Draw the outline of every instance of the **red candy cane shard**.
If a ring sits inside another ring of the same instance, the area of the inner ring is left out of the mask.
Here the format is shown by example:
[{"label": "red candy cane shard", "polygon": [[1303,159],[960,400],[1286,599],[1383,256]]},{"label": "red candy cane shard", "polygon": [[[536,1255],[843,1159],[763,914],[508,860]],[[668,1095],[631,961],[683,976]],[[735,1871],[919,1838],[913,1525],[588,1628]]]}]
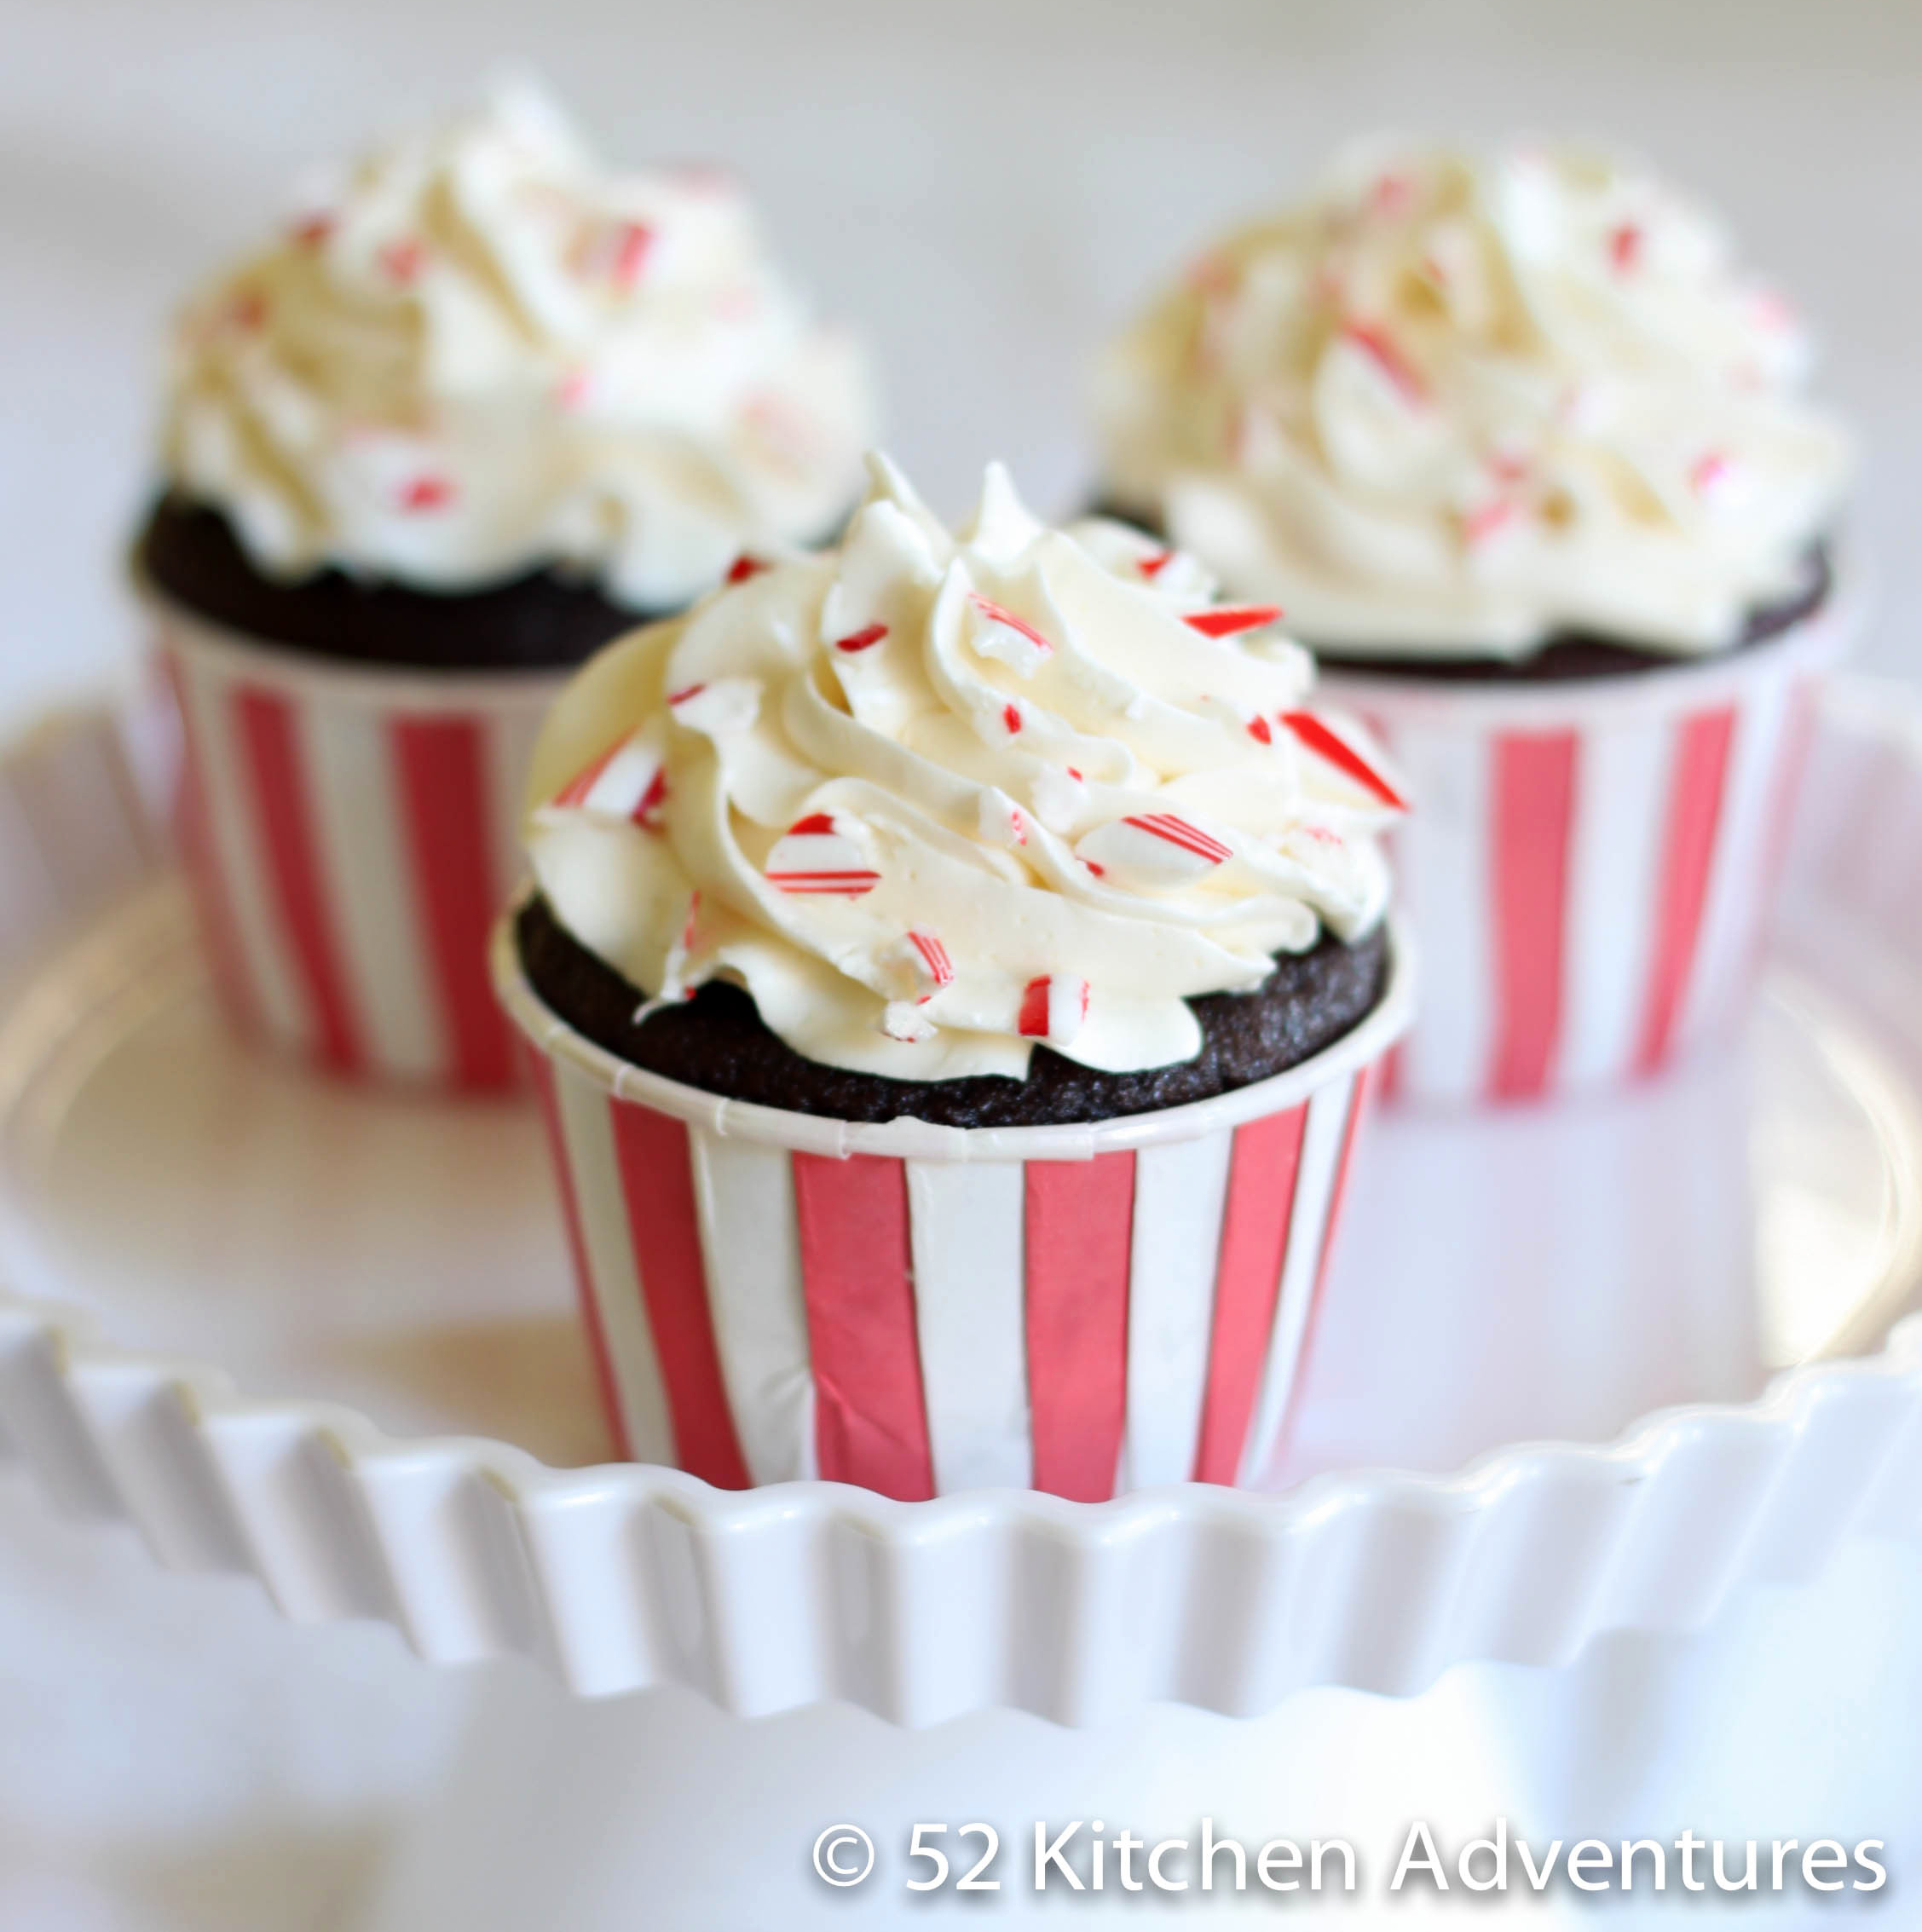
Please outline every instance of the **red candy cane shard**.
[{"label": "red candy cane shard", "polygon": [[1696,493],[1705,496],[1711,494],[1729,477],[1731,466],[1729,458],[1721,453],[1712,451],[1705,453],[1693,464],[1688,473],[1689,484]]},{"label": "red candy cane shard", "polygon": [[665,770],[653,746],[637,735],[631,735],[610,746],[574,777],[551,801],[558,808],[584,810],[629,821],[649,830],[659,829],[658,813],[668,793]]},{"label": "red candy cane shard", "polygon": [[1310,712],[1292,712],[1281,714],[1282,721],[1305,747],[1352,778],[1384,805],[1396,810],[1406,810],[1406,801],[1351,747]]},{"label": "red candy cane shard", "polygon": [[678,706],[696,696],[707,688],[704,683],[697,683],[668,695],[667,701],[670,708]]},{"label": "red candy cane shard", "polygon": [[1024,989],[1017,1026],[1021,1036],[1042,1039],[1057,1045],[1071,1044],[1081,1029],[1088,1011],[1089,991],[1087,981],[1076,978],[1057,975],[1032,978]]},{"label": "red candy cane shard", "polygon": [[765,878],[788,895],[858,897],[874,890],[881,875],[866,864],[864,855],[854,839],[836,830],[832,814],[819,811],[799,819],[777,840],[769,856]]},{"label": "red candy cane shard", "polygon": [[924,963],[933,984],[932,990],[921,996],[923,1002],[933,996],[933,992],[952,983],[955,976],[951,959],[939,939],[932,934],[919,930],[910,930],[907,938]]},{"label": "red candy cane shard", "polygon": [[1260,715],[1248,721],[1246,728],[1250,735],[1262,745],[1270,745],[1273,741],[1273,731],[1267,719]]},{"label": "red candy cane shard", "polygon": [[1623,223],[1610,231],[1607,239],[1608,254],[1612,265],[1618,273],[1627,273],[1636,267],[1640,257],[1643,241],[1642,230],[1635,223]]},{"label": "red candy cane shard", "polygon": [[1157,577],[1176,554],[1175,551],[1170,546],[1140,560],[1138,567],[1142,576],[1151,580]]},{"label": "red candy cane shard", "polygon": [[596,782],[615,758],[625,747],[626,741],[624,738],[611,744],[584,767],[551,801],[557,808],[576,809],[583,805]]},{"label": "red candy cane shard", "polygon": [[1275,622],[1283,615],[1279,606],[1221,606],[1187,614],[1183,620],[1191,628],[1205,636],[1219,638],[1255,629]]},{"label": "red candy cane shard", "polygon": [[1192,824],[1172,813],[1153,813],[1127,817],[1121,822],[1207,861],[1211,867],[1224,863],[1233,856],[1230,848]]},{"label": "red candy cane shard", "polygon": [[1023,722],[1020,712],[1015,704],[1011,701],[1004,706],[1001,716],[1006,728],[1010,734],[1019,733],[1022,728]]},{"label": "red candy cane shard", "polygon": [[967,602],[991,623],[1006,626],[1024,639],[1043,655],[1051,655],[1053,648],[1050,641],[1027,622],[979,592],[969,592]]},{"label": "red candy cane shard", "polygon": [[769,568],[767,564],[743,551],[733,562],[726,574],[725,581],[730,585],[742,583]]},{"label": "red candy cane shard", "polygon": [[1476,507],[1464,515],[1462,525],[1465,539],[1472,546],[1485,543],[1512,522],[1520,513],[1520,507],[1513,499],[1498,499]]},{"label": "red candy cane shard", "polygon": [[418,275],[424,262],[425,251],[418,240],[401,239],[386,245],[378,251],[378,258],[380,265],[391,280],[402,285],[410,285]]},{"label": "red candy cane shard", "polygon": [[837,650],[851,655],[864,651],[882,641],[888,634],[888,626],[881,623],[875,623],[836,640],[834,647]]},{"label": "red candy cane shard", "polygon": [[1405,401],[1414,404],[1426,401],[1428,395],[1427,385],[1418,372],[1410,364],[1388,333],[1379,324],[1352,319],[1342,325],[1342,337],[1363,352],[1387,378]]},{"label": "red candy cane shard", "polygon": [[627,221],[618,224],[612,249],[611,270],[614,280],[623,285],[630,285],[638,280],[654,241],[653,230],[639,222]]},{"label": "red candy cane shard", "polygon": [[411,511],[429,511],[443,507],[452,500],[455,493],[454,486],[448,478],[430,475],[415,478],[404,486],[400,496],[401,507]]}]

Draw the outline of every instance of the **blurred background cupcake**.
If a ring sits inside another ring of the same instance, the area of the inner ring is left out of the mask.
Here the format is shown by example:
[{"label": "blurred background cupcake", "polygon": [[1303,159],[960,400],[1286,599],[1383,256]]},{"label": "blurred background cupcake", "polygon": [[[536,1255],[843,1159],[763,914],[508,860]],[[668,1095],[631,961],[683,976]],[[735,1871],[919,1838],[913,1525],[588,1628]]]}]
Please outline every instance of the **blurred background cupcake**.
[{"label": "blurred background cupcake", "polygon": [[1833,542],[1851,463],[1843,430],[1800,396],[1808,345],[1786,303],[1742,270],[1721,227],[1641,170],[1586,153],[1525,146],[1481,153],[1379,143],[1346,159],[1304,204],[1219,241],[1130,328],[1104,360],[1097,398],[1109,502],[1209,562],[1233,595],[1274,601],[1323,662],[1330,696],[1364,710],[1395,751],[1420,810],[1397,841],[1398,875],[1424,948],[1423,1016],[1390,1075],[1409,1093],[1451,1102],[1527,1098],[1647,1075],[1742,1011],[1809,705],[1809,680],[1841,648],[1851,608]]},{"label": "blurred background cupcake", "polygon": [[1156,1481],[1237,1481],[1267,1465],[1284,1423],[1371,1069],[1406,1023],[1411,977],[1384,920],[1389,882],[1376,840],[1400,797],[1364,731],[1307,707],[1313,666],[1263,608],[1219,604],[1200,566],[1115,524],[1047,528],[992,469],[973,519],[952,534],[878,458],[871,492],[839,549],[759,573],[602,653],[561,697],[536,751],[527,839],[540,890],[498,938],[495,969],[506,1005],[534,1046],[584,1295],[620,1441],[640,1460],[674,1461],[724,1486],[822,1475],[910,1499],[976,1485],[1030,1485],[1088,1501]]},{"label": "blurred background cupcake", "polygon": [[137,539],[135,568],[182,706],[188,747],[181,830],[226,1003],[249,1031],[341,1072],[488,1088],[511,1078],[509,1038],[486,989],[485,932],[513,877],[514,810],[534,727],[563,670],[636,620],[672,611],[761,553],[831,537],[857,496],[873,410],[865,361],[846,334],[818,326],[771,265],[740,188],[710,168],[608,172],[538,92],[511,85],[308,187],[280,234],[209,283],[177,325],[161,447],[164,480]]}]

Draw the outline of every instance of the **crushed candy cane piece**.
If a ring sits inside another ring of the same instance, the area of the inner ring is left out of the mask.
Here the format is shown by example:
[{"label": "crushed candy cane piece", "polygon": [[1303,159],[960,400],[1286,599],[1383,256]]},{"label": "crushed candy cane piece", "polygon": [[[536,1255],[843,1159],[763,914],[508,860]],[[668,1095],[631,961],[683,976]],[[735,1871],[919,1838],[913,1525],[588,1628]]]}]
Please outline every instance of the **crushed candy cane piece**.
[{"label": "crushed candy cane piece", "polygon": [[832,814],[811,814],[795,822],[771,850],[764,877],[784,893],[799,896],[862,897],[873,891],[881,879],[855,839],[837,829]]},{"label": "crushed candy cane piece", "polygon": [[1068,1046],[1077,1036],[1087,1017],[1090,988],[1083,978],[1053,974],[1031,979],[1024,989],[1017,1029],[1023,1036],[1042,1039],[1055,1046]]}]

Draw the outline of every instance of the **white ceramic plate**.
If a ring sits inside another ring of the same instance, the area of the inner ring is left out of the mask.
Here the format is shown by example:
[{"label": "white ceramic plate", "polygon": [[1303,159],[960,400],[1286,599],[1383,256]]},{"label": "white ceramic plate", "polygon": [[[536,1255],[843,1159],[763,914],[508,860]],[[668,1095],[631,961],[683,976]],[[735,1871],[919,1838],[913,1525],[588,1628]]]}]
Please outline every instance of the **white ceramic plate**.
[{"label": "white ceramic plate", "polygon": [[[1381,1121],[1360,1170],[1298,1422],[1261,1496],[1185,1486],[1092,1507],[1001,1491],[909,1506],[819,1483],[724,1495],[673,1471],[608,1465],[534,1120],[513,1108],[382,1101],[250,1058],[219,1030],[178,891],[137,819],[123,721],[103,711],[41,735],[0,773],[0,1238],[16,1299],[0,1292],[0,1432],[71,1508],[131,1518],[164,1562],[256,1573],[290,1617],[384,1616],[436,1661],[528,1652],[590,1693],[678,1681],[746,1715],[840,1698],[913,1724],[1001,1704],[1090,1722],[1162,1698],[1248,1715],[1318,1682],[1408,1693],[1466,1658],[1561,1662],[1603,1629],[1694,1625],[1746,1582],[1805,1575],[1843,1533],[1922,1528],[1922,1319],[1893,1329],[1922,1267],[1922,914],[1902,856],[1922,830],[1922,712],[1891,692],[1844,686],[1826,716],[1768,990],[1743,1052],[1639,1095],[1551,1116]],[[136,735],[136,768],[165,761]]]}]

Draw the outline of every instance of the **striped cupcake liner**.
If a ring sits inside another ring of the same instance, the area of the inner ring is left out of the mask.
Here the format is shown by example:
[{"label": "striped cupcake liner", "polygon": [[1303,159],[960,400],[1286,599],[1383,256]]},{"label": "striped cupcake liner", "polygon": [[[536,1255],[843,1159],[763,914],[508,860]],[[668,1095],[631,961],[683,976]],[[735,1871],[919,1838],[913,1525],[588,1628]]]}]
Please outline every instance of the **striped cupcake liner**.
[{"label": "striped cupcake liner", "polygon": [[1422,939],[1424,978],[1422,1014],[1385,1071],[1388,1095],[1453,1106],[1535,1100],[1617,1086],[1649,1076],[1740,1022],[1753,982],[1822,673],[1843,650],[1854,613],[1838,606],[1772,640],[1724,658],[1606,680],[1528,685],[1451,685],[1330,672],[1319,687],[1326,700],[1366,718],[1405,775],[1414,810],[1391,839],[1400,906]]},{"label": "striped cupcake liner", "polygon": [[496,933],[493,966],[502,1002],[532,1047],[589,1334],[617,1442],[630,1459],[676,1464],[724,1488],[820,1477],[910,1501],[980,1487],[1030,1487],[1087,1502],[1159,1483],[1250,1481],[1275,1455],[1324,1283],[1325,1261],[1374,1070],[1411,1012],[1412,964],[1398,936],[1390,988],[1363,1024],[1317,1057],[1273,1079],[1187,1106],[1082,1126],[992,1129],[840,1122],[721,1099],[622,1063],[575,1033],[532,989],[506,923]]},{"label": "striped cupcake liner", "polygon": [[344,1077],[480,1092],[517,1086],[522,1073],[511,1033],[492,996],[487,966],[488,933],[520,874],[517,842],[522,779],[540,722],[563,679],[554,673],[441,674],[348,665],[297,655],[205,624],[142,586],[141,593],[182,720],[182,753],[175,805],[176,836],[222,1002],[244,1035]]}]

